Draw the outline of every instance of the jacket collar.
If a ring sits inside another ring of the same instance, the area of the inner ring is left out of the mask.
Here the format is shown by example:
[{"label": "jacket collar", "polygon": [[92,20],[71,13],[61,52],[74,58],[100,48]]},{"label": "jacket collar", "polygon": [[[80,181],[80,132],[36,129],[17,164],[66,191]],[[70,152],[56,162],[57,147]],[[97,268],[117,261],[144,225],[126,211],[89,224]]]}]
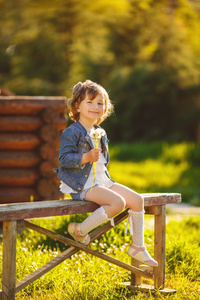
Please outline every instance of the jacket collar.
[{"label": "jacket collar", "polygon": [[[92,148],[93,148],[93,145],[92,140],[84,126],[78,121],[76,121],[76,124],[78,128],[82,131],[83,134],[84,132],[85,138]],[[105,136],[102,137],[103,144],[105,144]],[[100,128],[100,127],[99,125],[95,125],[95,128]]]}]

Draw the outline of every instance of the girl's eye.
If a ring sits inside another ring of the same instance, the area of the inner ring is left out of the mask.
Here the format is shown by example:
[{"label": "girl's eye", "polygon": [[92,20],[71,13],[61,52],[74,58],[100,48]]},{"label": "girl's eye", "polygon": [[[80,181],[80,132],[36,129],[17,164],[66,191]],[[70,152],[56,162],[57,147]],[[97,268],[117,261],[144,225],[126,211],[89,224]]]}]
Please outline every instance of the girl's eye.
[{"label": "girl's eye", "polygon": [[103,103],[98,103],[99,105],[103,105]]}]

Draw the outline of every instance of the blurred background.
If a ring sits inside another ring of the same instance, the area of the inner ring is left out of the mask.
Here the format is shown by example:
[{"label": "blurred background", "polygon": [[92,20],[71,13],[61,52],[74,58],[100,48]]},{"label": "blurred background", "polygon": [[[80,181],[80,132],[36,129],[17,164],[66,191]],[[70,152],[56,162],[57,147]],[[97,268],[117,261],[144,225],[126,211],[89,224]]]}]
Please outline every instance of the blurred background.
[{"label": "blurred background", "polygon": [[[95,0],[53,0],[17,0],[0,0],[0,85],[18,95],[70,96],[73,85],[79,81],[90,79],[104,85],[115,105],[115,113],[107,120],[103,124],[111,141],[111,155],[116,164],[111,164],[110,169],[111,175],[117,180],[127,179],[125,183],[140,192],[163,191],[181,192],[185,201],[200,205],[200,191],[199,187],[200,171],[199,165],[200,161],[200,46],[200,4],[198,0]],[[128,182],[128,178],[132,180],[132,184]]]}]

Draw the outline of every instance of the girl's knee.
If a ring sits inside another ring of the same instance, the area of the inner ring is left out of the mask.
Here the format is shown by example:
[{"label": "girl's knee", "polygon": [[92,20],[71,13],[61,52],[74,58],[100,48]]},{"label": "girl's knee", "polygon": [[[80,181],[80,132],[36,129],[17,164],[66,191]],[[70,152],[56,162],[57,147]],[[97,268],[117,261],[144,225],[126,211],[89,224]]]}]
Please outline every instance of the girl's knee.
[{"label": "girl's knee", "polygon": [[139,194],[138,194],[135,200],[136,208],[136,210],[141,211],[143,210],[144,206],[144,201],[143,197]]},{"label": "girl's knee", "polygon": [[144,205],[144,199],[141,195],[137,195],[139,196],[139,203],[142,205]]},{"label": "girl's knee", "polygon": [[126,202],[124,198],[123,197],[119,195],[119,196],[116,197],[115,203],[113,203],[113,205],[115,208],[117,212],[115,213],[118,213],[125,209],[126,205]]}]

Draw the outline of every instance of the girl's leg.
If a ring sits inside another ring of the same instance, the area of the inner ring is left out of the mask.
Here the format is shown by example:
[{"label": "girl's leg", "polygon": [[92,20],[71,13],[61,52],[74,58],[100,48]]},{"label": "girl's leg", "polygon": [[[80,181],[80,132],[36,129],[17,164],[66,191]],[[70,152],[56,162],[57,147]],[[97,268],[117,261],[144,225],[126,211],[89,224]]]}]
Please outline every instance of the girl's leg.
[{"label": "girl's leg", "polygon": [[138,211],[139,212],[144,210],[144,202],[142,196],[129,188],[123,185],[116,183],[115,183],[109,188],[113,191],[120,195],[124,198],[126,203],[126,207],[129,208],[134,211]]},{"label": "girl's leg", "polygon": [[90,240],[88,233],[93,229],[111,219],[111,225],[115,226],[114,225],[112,218],[121,211],[125,208],[125,201],[122,196],[119,195],[115,192],[103,187],[96,186],[87,192],[85,198],[87,201],[91,201],[97,203],[101,207],[96,210],[87,218],[81,223],[70,223],[68,227],[68,232],[73,236],[75,240],[85,244],[88,244]]},{"label": "girl's leg", "polygon": [[126,202],[123,196],[124,195],[119,194],[118,192],[108,188],[99,186],[95,186],[90,190],[87,191],[85,196],[85,200],[88,201],[94,202],[101,206],[104,206],[105,211],[110,219],[120,212],[126,207]]},{"label": "girl's leg", "polygon": [[138,194],[130,189],[122,185],[116,183],[110,188],[113,190],[119,194],[119,195],[123,196],[126,201],[126,206],[130,208],[129,212],[129,216],[128,218],[130,225],[130,232],[132,236],[132,243],[129,249],[128,250],[128,254],[132,257],[138,260],[143,263],[147,264],[154,267],[158,265],[156,261],[152,259],[148,252],[147,251],[144,242],[144,202],[142,196]]}]

